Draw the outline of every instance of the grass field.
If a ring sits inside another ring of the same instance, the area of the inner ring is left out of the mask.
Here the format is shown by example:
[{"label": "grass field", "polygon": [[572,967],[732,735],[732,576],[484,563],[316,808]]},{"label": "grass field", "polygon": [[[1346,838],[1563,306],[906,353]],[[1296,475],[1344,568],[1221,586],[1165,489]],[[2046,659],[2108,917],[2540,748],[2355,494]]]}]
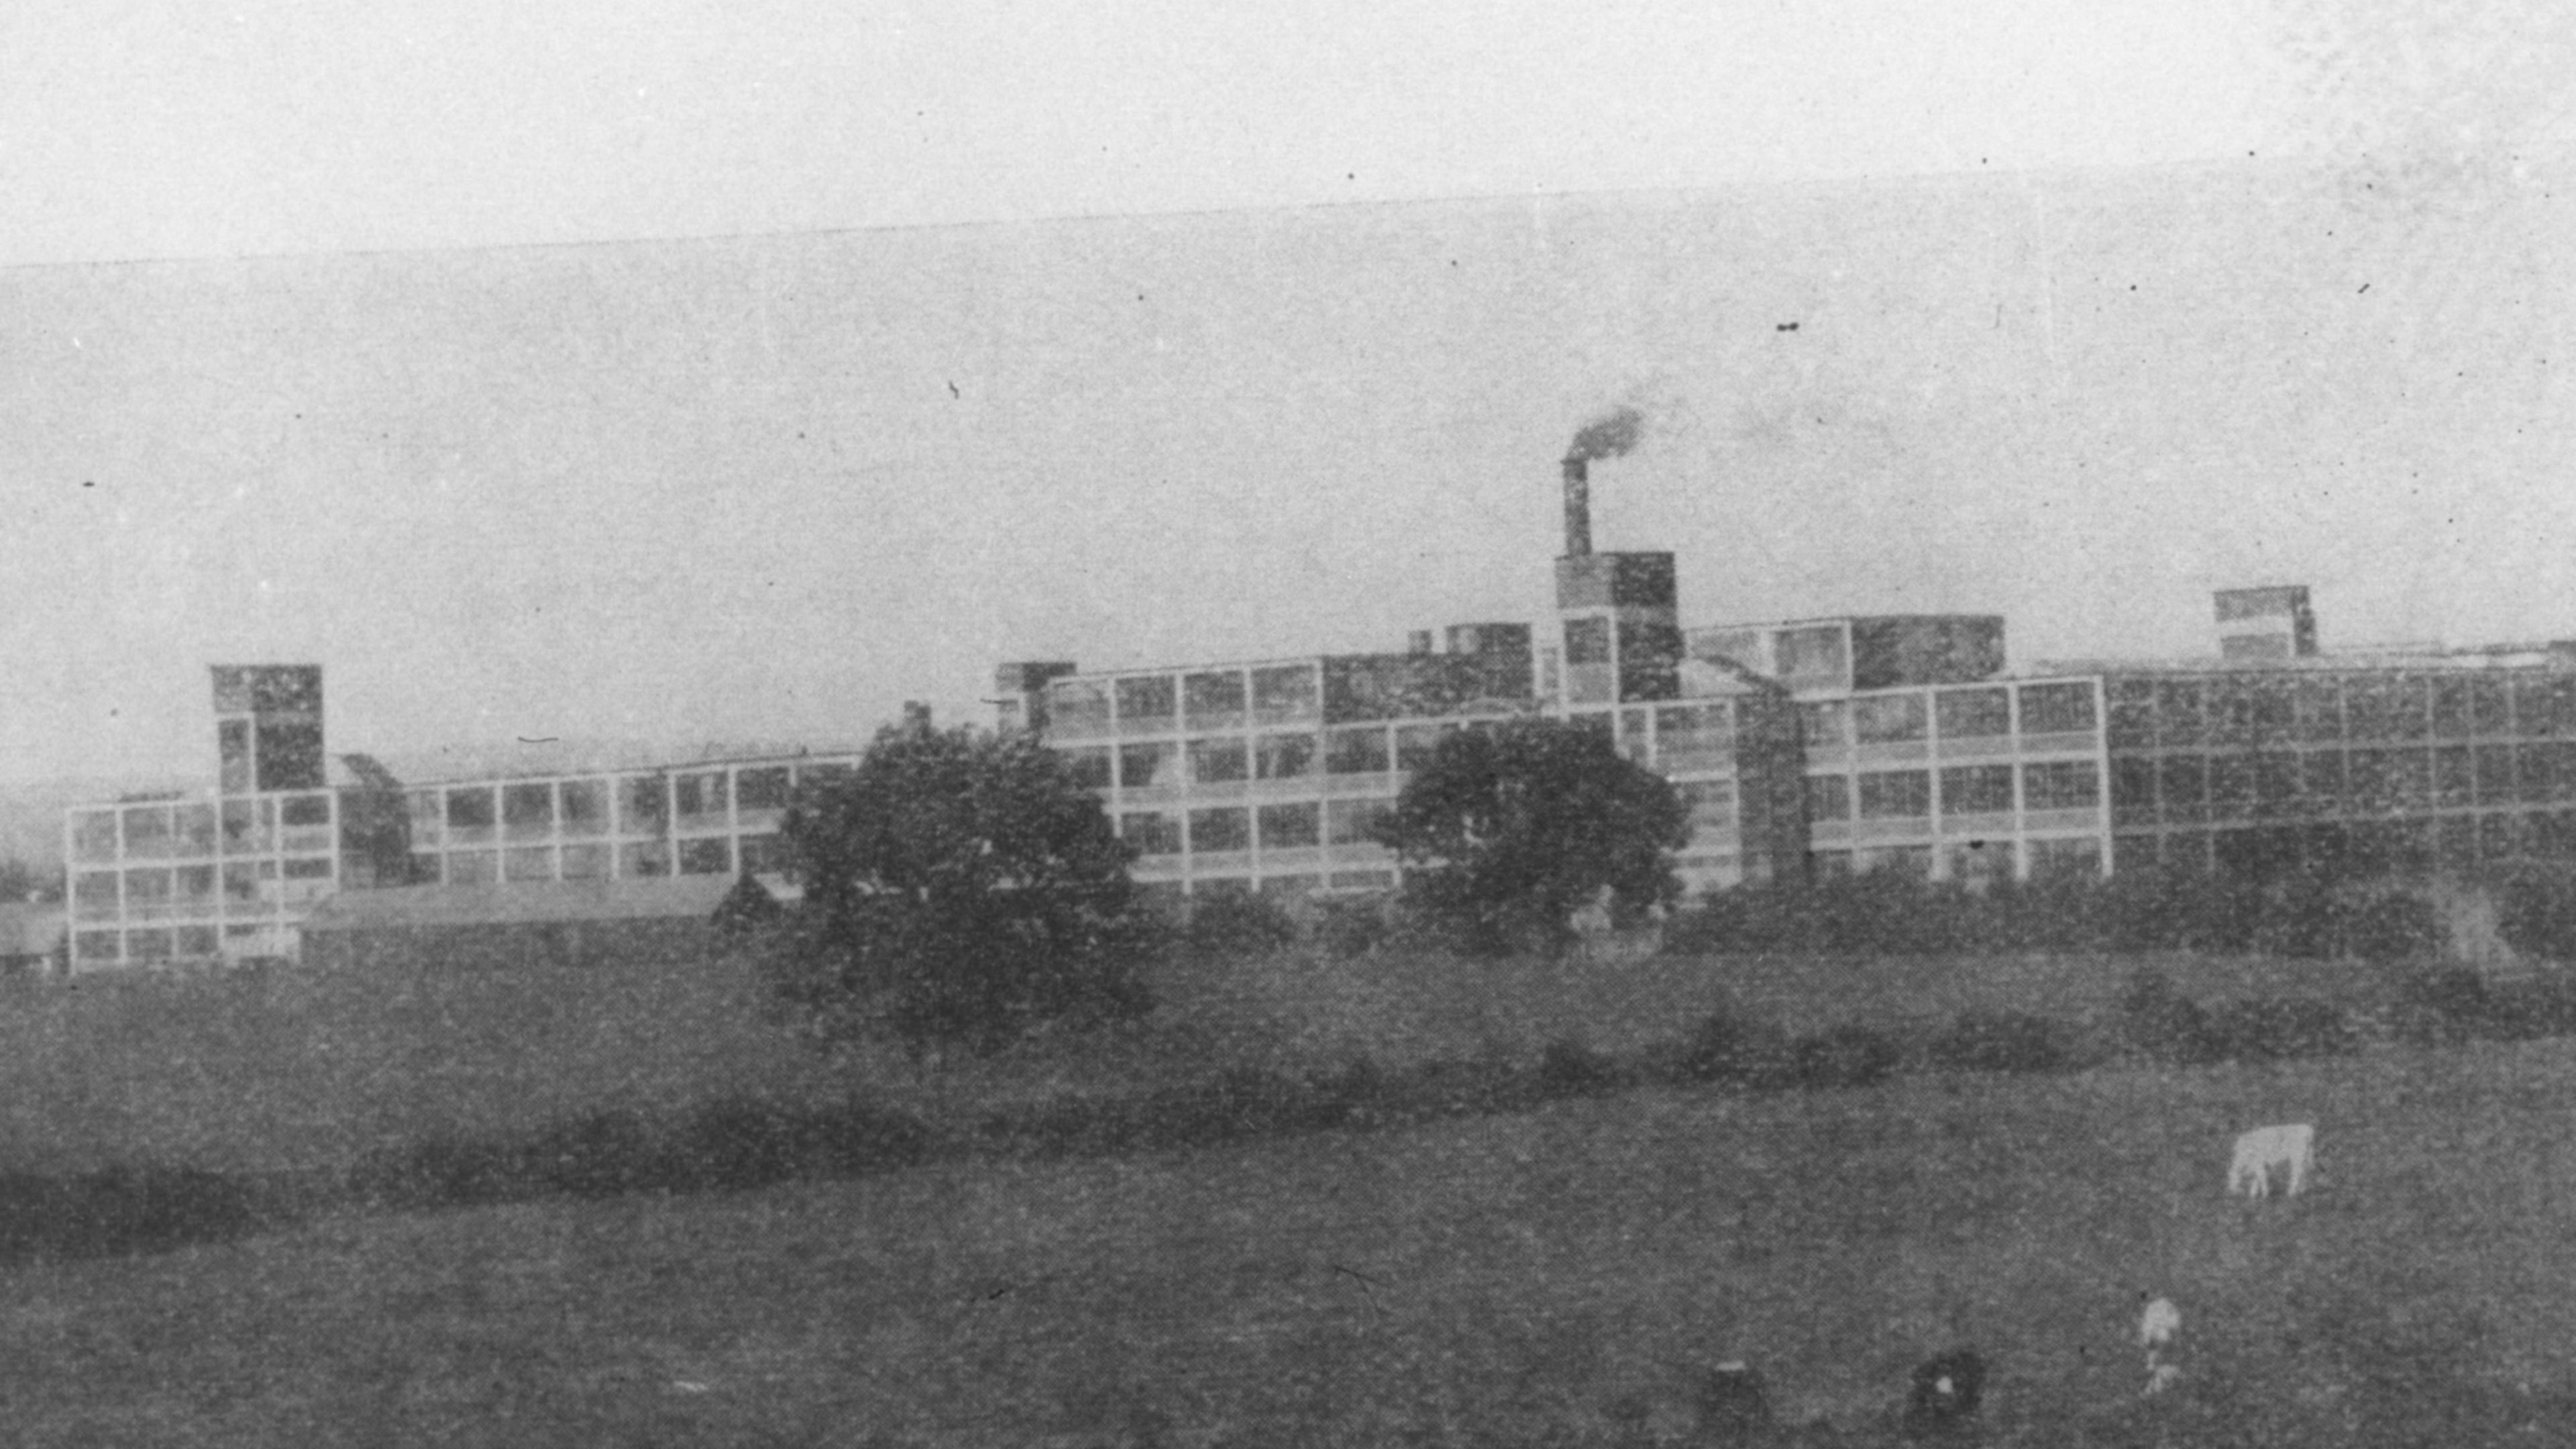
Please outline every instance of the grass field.
[{"label": "grass field", "polygon": [[[834,1062],[787,1035],[744,970],[726,963],[632,970],[553,968],[402,975],[257,973],[210,977],[0,983],[0,1169],[54,1173],[138,1160],[230,1170],[338,1169],[368,1149],[437,1132],[506,1133],[602,1107],[655,1110],[730,1094],[815,1102],[859,1086],[933,1119],[1064,1090],[1108,1092],[1199,1080],[1230,1066],[1329,1067],[1361,1054],[1385,1066],[1498,1053],[1528,1060],[1560,1038],[1617,1051],[1679,1036],[1713,1009],[1749,1010],[1801,1031],[1853,1020],[1879,1025],[1948,1018],[1967,1006],[2020,1009],[2072,1020],[2104,1012],[2140,958],[1653,958],[1615,963],[1487,962],[1411,954],[1340,960],[1290,954],[1253,960],[1169,963],[1157,973],[1165,1006],[1147,1022],[1087,1039],[1054,1041],[927,1075],[890,1053]],[[2385,989],[2368,967],[2177,957],[2157,961],[2202,999],[2285,989],[2329,996]]]},{"label": "grass field", "polygon": [[[1678,1435],[1695,1374],[1726,1356],[1756,1361],[1786,1412],[1874,1443],[1914,1361],[1966,1342],[1990,1362],[1990,1443],[2423,1444],[2568,1442],[2575,1233],[2576,1044],[2536,1043],[2183,1072],[2104,1070],[2072,1077],[1921,1076],[1862,1091],[1757,1095],[1659,1090],[1376,1134],[1323,1134],[1190,1155],[1051,1163],[976,1162],[754,1193],[330,1219],[291,1233],[154,1257],[14,1270],[0,1330],[0,1392],[22,1443],[303,1443],[1616,1444]],[[2220,1195],[2228,1136],[2275,1119],[2318,1124],[2321,1183],[2310,1197],[2256,1205]],[[2133,1326],[2141,1292],[2170,1295],[2184,1310],[2184,1391],[2146,1405]]]}]

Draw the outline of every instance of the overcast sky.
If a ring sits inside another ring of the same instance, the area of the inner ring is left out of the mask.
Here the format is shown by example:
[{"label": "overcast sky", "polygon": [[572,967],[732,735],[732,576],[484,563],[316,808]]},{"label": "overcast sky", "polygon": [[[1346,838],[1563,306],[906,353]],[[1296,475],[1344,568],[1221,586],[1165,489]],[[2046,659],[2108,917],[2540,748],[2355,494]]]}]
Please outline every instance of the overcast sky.
[{"label": "overcast sky", "polygon": [[2576,636],[2576,299],[2574,23],[2552,5],[2471,5],[2433,22],[2411,1],[1598,6],[1549,18],[1460,6],[932,5],[14,5],[0,12],[0,650],[0,776],[211,774],[206,663],[323,662],[333,749],[395,753],[532,736],[860,739],[907,697],[977,716],[994,661],[1059,656],[1095,666],[1400,646],[1405,629],[1545,611],[1556,456],[1598,408],[1634,400],[1651,416],[1644,446],[1595,472],[1601,546],[1677,550],[1686,622],[1908,609],[2006,612],[2016,658],[2204,649],[2211,586],[2310,582],[2327,640]]}]

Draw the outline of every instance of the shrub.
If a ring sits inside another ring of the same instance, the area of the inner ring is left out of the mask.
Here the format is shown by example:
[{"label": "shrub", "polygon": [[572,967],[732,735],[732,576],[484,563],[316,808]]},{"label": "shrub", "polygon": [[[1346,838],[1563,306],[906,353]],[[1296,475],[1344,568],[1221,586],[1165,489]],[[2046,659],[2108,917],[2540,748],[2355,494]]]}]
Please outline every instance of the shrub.
[{"label": "shrub", "polygon": [[1302,935],[1297,921],[1273,899],[1244,891],[1224,891],[1192,898],[1178,939],[1190,950],[1208,955],[1227,956],[1267,954],[1295,944]]},{"label": "shrub", "polygon": [[2343,953],[2369,960],[2395,960],[2432,955],[2439,947],[2443,936],[2441,917],[2431,902],[2415,894],[2385,891],[2351,906],[2342,923],[2339,943]]},{"label": "shrub", "polygon": [[1616,1058],[1571,1040],[1561,1039],[1550,1043],[1544,1048],[1539,1071],[1540,1088],[1549,1096],[1589,1095],[1614,1090],[1624,1084],[1624,1075]]},{"label": "shrub", "polygon": [[1792,1077],[1799,1086],[1813,1088],[1858,1087],[1874,1084],[1894,1071],[1902,1058],[1897,1044],[1883,1034],[1858,1025],[1845,1025],[1796,1040],[1792,1055]]},{"label": "shrub", "polygon": [[2310,997],[2252,997],[2223,1007],[2211,1026],[2225,1056],[2239,1061],[2258,1062],[2349,1053],[2357,1046],[2357,1035],[2344,1012],[2331,1003]]},{"label": "shrub", "polygon": [[1393,933],[1387,900],[1378,896],[1356,897],[1320,897],[1311,902],[1314,913],[1312,936],[1317,947],[1330,956],[1344,960],[1363,956],[1388,943]]},{"label": "shrub", "polygon": [[2486,988],[2480,1027],[2487,1034],[2505,1040],[2525,1040],[2576,1033],[2576,982],[2558,972],[2519,980],[2496,983]]},{"label": "shrub", "polygon": [[263,1215],[254,1192],[240,1179],[196,1168],[118,1167],[63,1177],[0,1175],[0,1261],[21,1261],[35,1256],[92,1257],[162,1251],[189,1243],[221,1241],[259,1228]]},{"label": "shrub", "polygon": [[2061,1028],[2048,1020],[2023,1013],[1971,1011],[1962,1013],[1950,1028],[1932,1043],[1931,1058],[1936,1065],[1952,1069],[1997,1072],[2049,1072],[2066,1067],[2070,1054]]},{"label": "shrub", "polygon": [[1705,1018],[1688,1039],[1682,1061],[1683,1072],[1692,1080],[1766,1089],[1785,1084],[1790,1077],[1791,1051],[1785,1034],[1768,1022],[1740,1018],[1721,1011]]},{"label": "shrub", "polygon": [[2168,974],[2149,967],[2132,974],[2119,1002],[2121,1036],[2130,1051],[2154,1060],[2182,1066],[2217,1061],[2224,1052],[2204,1010],[2175,986]]}]

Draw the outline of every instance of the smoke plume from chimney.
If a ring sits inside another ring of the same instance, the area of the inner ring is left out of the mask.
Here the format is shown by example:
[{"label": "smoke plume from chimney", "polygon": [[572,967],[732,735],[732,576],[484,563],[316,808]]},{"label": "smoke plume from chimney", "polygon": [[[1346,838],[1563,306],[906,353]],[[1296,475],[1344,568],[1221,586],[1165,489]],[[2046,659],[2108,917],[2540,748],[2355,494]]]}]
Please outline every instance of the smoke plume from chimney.
[{"label": "smoke plume from chimney", "polygon": [[1568,461],[1581,461],[1622,456],[1633,450],[1641,440],[1645,419],[1639,408],[1624,404],[1586,424],[1576,433],[1566,456]]},{"label": "smoke plume from chimney", "polygon": [[1624,404],[1579,428],[1563,460],[1565,551],[1567,557],[1587,557],[1591,552],[1588,494],[1588,463],[1591,459],[1622,456],[1636,448],[1646,422],[1639,408]]}]

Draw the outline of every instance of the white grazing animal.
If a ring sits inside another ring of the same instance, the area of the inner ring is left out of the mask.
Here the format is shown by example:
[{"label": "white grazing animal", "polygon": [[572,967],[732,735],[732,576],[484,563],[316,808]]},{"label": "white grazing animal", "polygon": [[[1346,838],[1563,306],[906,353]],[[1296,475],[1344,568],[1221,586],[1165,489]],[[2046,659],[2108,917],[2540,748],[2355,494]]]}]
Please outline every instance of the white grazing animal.
[{"label": "white grazing animal", "polygon": [[2287,1195],[2300,1194],[2313,1168],[2312,1146],[2313,1126],[2308,1124],[2266,1126],[2249,1131],[2237,1138],[2228,1178],[2228,1191],[2258,1198],[2269,1196],[2272,1170],[2277,1167],[2285,1171]]},{"label": "white grazing animal", "polygon": [[2177,1308],[2169,1299],[2157,1298],[2147,1304],[2141,1318],[2140,1333],[2142,1344],[2150,1348],[2169,1343],[2181,1328],[2181,1316]]}]

